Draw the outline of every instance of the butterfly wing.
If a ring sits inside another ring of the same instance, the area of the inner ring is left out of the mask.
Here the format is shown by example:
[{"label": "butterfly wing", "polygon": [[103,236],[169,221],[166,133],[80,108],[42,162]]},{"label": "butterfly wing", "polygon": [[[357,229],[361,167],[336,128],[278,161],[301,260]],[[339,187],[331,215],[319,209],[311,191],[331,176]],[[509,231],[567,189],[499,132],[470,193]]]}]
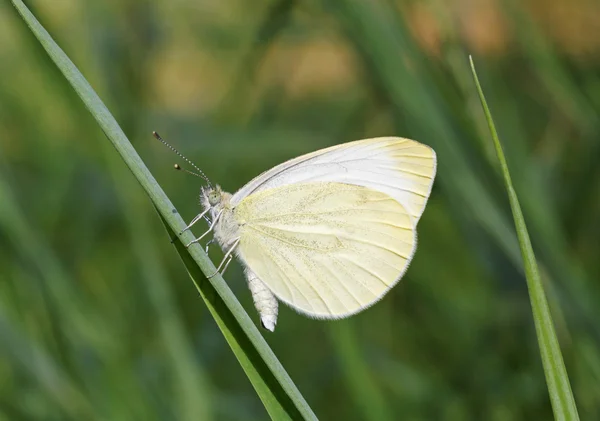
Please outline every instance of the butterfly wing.
[{"label": "butterfly wing", "polygon": [[387,194],[357,185],[327,182],[312,182],[286,185],[257,192],[242,200],[234,210],[234,215],[240,226],[240,241],[237,254],[280,300],[301,312],[317,318],[342,318],[355,313],[375,303],[401,278],[413,256],[416,244],[415,229],[412,218],[402,204]]},{"label": "butterfly wing", "polygon": [[385,193],[400,202],[406,209],[416,224],[422,214],[431,190],[436,171],[436,154],[430,147],[409,139],[394,137],[381,137],[350,142],[307,154],[283,163],[258,176],[233,195],[231,203],[235,206],[248,196],[267,189],[296,183],[315,182],[337,182],[362,186]]}]

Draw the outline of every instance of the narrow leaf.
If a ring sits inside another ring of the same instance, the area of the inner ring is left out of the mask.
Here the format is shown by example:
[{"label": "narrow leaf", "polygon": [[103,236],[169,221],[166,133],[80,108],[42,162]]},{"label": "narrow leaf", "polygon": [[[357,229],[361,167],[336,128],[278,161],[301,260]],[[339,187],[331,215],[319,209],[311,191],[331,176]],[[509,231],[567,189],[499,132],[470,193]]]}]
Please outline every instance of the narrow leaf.
[{"label": "narrow leaf", "polygon": [[[208,282],[204,276],[214,273],[216,269],[208,257],[198,245],[185,249],[180,242],[176,242],[178,249],[203,298],[270,415],[275,419],[316,419],[315,415],[250,318],[220,275],[214,276]],[[45,30],[21,0],[11,1],[30,29],[79,96],[151,199],[165,224],[171,232],[178,232],[186,225],[181,217],[149,171],[107,108],[76,67]],[[189,231],[180,236],[181,242],[190,242],[193,237]]]},{"label": "narrow leaf", "polygon": [[470,63],[474,79],[493,140],[496,151],[501,167],[515,223],[520,248],[524,264],[525,272],[534,319],[535,327],[551,402],[556,420],[579,420],[578,414],[554,326],[533,250],[519,202],[515,191],[513,187],[507,164],[497,132],[477,75],[472,57],[470,57]]}]

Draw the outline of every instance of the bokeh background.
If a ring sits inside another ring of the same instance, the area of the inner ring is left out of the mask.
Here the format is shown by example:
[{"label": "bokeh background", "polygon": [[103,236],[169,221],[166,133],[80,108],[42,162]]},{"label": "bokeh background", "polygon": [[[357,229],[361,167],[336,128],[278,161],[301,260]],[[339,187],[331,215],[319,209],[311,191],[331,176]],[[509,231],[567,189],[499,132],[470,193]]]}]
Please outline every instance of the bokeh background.
[{"label": "bokeh background", "polygon": [[[470,74],[467,54],[473,55],[499,131],[541,267],[576,400],[583,419],[600,419],[600,116],[600,3],[594,0],[324,0],[320,1],[268,0],[113,0],[108,1],[38,0],[26,2],[98,92],[186,220],[197,214],[200,180],[171,170],[180,160],[150,136],[156,129],[228,191],[236,190],[258,173],[288,158],[345,141],[384,135],[412,137],[437,149],[440,168],[428,207],[419,225],[419,250],[404,280],[379,304],[347,321],[313,321],[282,307],[277,331],[265,337],[318,416],[324,420],[505,420],[550,419],[552,415],[539,355],[518,246],[493,147]],[[268,416],[188,277],[151,204],[85,108],[7,1],[0,2],[0,420],[265,420]],[[238,264],[232,265],[225,278],[251,316],[258,320]],[[213,260],[221,261],[220,251],[211,250]]]}]

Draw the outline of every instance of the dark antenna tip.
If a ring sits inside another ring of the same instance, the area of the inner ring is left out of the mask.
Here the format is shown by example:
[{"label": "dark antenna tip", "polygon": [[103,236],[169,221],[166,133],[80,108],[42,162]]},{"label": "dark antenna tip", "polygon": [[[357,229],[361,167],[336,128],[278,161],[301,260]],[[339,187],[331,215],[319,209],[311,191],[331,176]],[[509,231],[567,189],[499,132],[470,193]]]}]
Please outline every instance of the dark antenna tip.
[{"label": "dark antenna tip", "polygon": [[[177,170],[182,171],[184,172],[204,179],[204,178],[203,174],[194,172],[187,169],[183,168],[178,164],[174,164],[174,169]],[[210,182],[209,185],[210,187]]]},{"label": "dark antenna tip", "polygon": [[197,172],[197,173],[184,169],[177,164],[173,165],[176,170],[183,170],[183,171],[199,177],[204,179],[212,189],[212,184],[206,175],[201,171],[197,165],[196,165],[182,154],[176,149],[168,143],[155,131],[152,132],[153,137],[154,137],[170,149],[181,158],[193,167]]}]

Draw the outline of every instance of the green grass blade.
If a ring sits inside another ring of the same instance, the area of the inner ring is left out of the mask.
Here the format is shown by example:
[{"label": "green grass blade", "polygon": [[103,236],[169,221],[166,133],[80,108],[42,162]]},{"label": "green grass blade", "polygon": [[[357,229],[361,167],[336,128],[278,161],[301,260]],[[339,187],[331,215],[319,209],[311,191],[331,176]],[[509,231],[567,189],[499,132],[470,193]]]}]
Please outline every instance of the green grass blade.
[{"label": "green grass blade", "polygon": [[0,356],[10,361],[15,367],[19,367],[33,379],[37,382],[44,394],[50,398],[61,410],[64,415],[73,420],[82,419],[95,420],[99,419],[93,411],[91,404],[76,384],[72,382],[68,374],[62,371],[62,367],[47,353],[14,328],[0,307],[0,342],[2,346],[0,350]]},{"label": "green grass blade", "polygon": [[501,167],[514,219],[521,252],[524,263],[526,277],[542,361],[552,406],[556,420],[578,420],[579,418],[554,326],[533,250],[519,202],[515,191],[513,187],[508,167],[492,117],[479,82],[472,57],[470,57],[471,70],[490,130]]},{"label": "green grass blade", "polygon": [[[276,420],[295,419],[303,419],[301,414],[287,394],[282,392],[278,386],[278,380],[270,371],[260,354],[252,344],[240,325],[235,319],[234,315],[220,298],[212,284],[207,279],[206,274],[199,270],[198,266],[191,257],[184,245],[180,242],[175,242],[174,244],[196,288],[204,300],[211,314],[214,318],[235,355],[263,402],[272,419]],[[177,237],[174,232],[159,213],[171,238]]]},{"label": "green grass blade", "polygon": [[151,225],[150,212],[144,208],[145,202],[140,192],[134,190],[134,180],[130,178],[116,157],[108,155],[113,152],[107,143],[105,147],[108,162],[116,185],[115,189],[120,201],[130,234],[132,246],[132,254],[137,256],[146,285],[148,296],[157,314],[159,328],[165,348],[169,353],[172,372],[177,380],[175,384],[175,395],[178,402],[176,406],[179,410],[177,419],[188,421],[200,419],[208,421],[212,421],[214,409],[206,374],[201,365],[196,362],[191,341],[186,334],[181,314],[176,306],[174,294],[168,281],[166,270],[162,262]]},{"label": "green grass blade", "polygon": [[519,263],[519,253],[516,239],[509,231],[510,223],[498,209],[497,202],[477,176],[463,144],[463,134],[456,131],[450,119],[449,106],[440,96],[439,92],[431,88],[435,83],[409,34],[409,30],[398,18],[391,2],[369,2],[357,0],[328,0],[325,4],[336,15],[347,35],[366,64],[366,71],[377,94],[387,99],[397,119],[405,121],[406,135],[424,142],[433,147],[439,157],[437,183],[450,198],[460,204],[461,212],[475,219],[497,242],[515,264]]},{"label": "green grass blade", "polygon": [[[221,329],[270,415],[277,419],[317,419],[314,414],[287,373],[221,276],[212,277],[209,282],[199,282],[204,275],[213,273],[216,269],[200,246],[193,246],[186,250],[181,249],[182,243],[176,242],[188,269],[198,284],[203,297]],[[27,8],[21,0],[12,0],[13,4],[30,29],[79,96],[150,198],[170,231],[178,232],[186,225],[181,217],[149,171],[107,108],[76,67]],[[193,236],[189,231],[180,237],[182,242],[190,242]]]},{"label": "green grass blade", "polygon": [[362,414],[361,419],[376,421],[390,421],[395,419],[391,408],[386,401],[381,389],[373,377],[368,361],[361,351],[354,328],[349,322],[343,321],[331,326],[330,335],[342,372],[346,379],[345,383],[352,397],[353,404]]}]

